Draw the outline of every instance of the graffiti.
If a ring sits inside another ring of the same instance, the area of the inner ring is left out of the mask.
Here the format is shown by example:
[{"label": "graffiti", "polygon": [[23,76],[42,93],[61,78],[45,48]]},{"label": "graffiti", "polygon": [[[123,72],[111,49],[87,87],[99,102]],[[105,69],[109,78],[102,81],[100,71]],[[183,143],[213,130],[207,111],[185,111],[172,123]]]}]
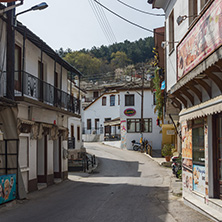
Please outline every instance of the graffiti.
[{"label": "graffiti", "polygon": [[12,174],[8,175],[0,176],[0,204],[2,204],[6,202],[10,201],[16,198],[16,176],[15,174]]}]

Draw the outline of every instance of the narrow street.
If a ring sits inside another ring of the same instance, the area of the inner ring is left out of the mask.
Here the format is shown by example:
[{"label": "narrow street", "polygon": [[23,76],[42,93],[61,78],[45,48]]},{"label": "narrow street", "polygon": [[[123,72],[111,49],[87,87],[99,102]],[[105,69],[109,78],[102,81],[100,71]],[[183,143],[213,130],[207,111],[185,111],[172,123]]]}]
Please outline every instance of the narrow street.
[{"label": "narrow street", "polygon": [[60,222],[66,221],[83,222],[89,221],[100,222],[148,222],[162,222],[187,221],[191,222],[196,221],[206,222],[210,220],[197,212],[184,205],[181,199],[172,195],[170,191],[170,182],[171,170],[166,168],[161,167],[155,162],[143,154],[138,152],[123,150],[103,145],[99,143],[85,143],[88,152],[96,155],[98,162],[98,167],[92,174],[80,173],[69,173],[69,180],[57,185],[54,185],[46,189],[29,194],[28,200],[18,201],[18,203],[10,207],[2,207],[0,210],[0,222]]}]

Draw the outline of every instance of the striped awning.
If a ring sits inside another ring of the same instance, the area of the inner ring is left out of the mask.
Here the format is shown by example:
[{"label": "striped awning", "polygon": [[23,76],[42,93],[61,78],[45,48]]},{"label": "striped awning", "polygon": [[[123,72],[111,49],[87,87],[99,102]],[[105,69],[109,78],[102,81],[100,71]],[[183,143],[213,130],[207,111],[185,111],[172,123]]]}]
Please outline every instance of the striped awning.
[{"label": "striped awning", "polygon": [[222,112],[222,95],[218,96],[213,99],[207,101],[195,106],[185,109],[184,109],[179,113],[180,121],[181,123],[181,121],[194,119],[206,116],[211,115]]}]

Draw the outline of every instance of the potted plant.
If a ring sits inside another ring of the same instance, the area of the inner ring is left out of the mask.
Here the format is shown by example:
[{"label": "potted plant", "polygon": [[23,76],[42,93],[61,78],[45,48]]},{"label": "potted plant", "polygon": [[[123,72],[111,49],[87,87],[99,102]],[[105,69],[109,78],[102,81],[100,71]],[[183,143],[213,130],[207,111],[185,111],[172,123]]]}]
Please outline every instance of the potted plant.
[{"label": "potted plant", "polygon": [[164,145],[161,151],[162,156],[164,156],[167,162],[169,162],[172,156],[172,148],[173,148],[172,144],[164,144]]}]

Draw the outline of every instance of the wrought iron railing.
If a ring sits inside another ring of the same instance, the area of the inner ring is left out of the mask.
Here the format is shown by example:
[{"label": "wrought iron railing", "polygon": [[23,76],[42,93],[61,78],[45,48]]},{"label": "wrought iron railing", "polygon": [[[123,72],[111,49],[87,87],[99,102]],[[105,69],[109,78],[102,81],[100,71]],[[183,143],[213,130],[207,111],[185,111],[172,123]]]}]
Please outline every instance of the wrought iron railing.
[{"label": "wrought iron railing", "polygon": [[80,114],[80,100],[61,90],[48,83],[43,81],[36,77],[26,72],[21,72],[22,76],[21,81],[19,84],[15,84],[15,96],[25,96],[42,102],[59,108],[64,109],[68,111],[73,113]]}]

